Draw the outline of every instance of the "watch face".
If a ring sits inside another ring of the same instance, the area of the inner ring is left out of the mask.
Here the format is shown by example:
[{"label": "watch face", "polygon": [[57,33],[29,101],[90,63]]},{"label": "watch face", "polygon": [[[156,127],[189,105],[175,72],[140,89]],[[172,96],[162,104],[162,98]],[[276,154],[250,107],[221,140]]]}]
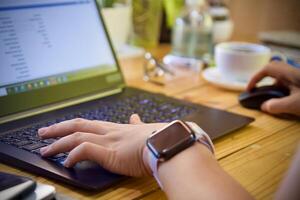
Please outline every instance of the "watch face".
[{"label": "watch face", "polygon": [[161,130],[156,132],[148,138],[147,143],[148,147],[157,158],[169,159],[171,157],[184,149],[192,145],[195,140],[195,136],[191,130],[191,129],[187,127],[187,125],[182,122],[178,120],[170,124],[166,127]]}]

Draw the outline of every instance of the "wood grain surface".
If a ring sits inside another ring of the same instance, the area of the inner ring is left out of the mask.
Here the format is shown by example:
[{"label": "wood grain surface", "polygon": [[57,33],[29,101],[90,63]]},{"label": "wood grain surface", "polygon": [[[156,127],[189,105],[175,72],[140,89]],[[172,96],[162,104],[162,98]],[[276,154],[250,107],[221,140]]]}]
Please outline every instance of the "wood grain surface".
[{"label": "wood grain surface", "polygon": [[[221,166],[252,194],[257,199],[272,199],[272,198],[286,171],[300,141],[300,125],[299,121],[287,120],[277,118],[258,111],[249,110],[241,107],[237,102],[238,93],[214,87],[203,80],[200,74],[194,73],[187,77],[172,81],[165,86],[160,86],[143,81],[143,58],[132,58],[134,59],[123,60],[120,62],[123,73],[124,73],[127,85],[144,89],[150,91],[162,93],[173,97],[209,106],[226,110],[232,112],[254,117],[255,121],[248,126],[218,139],[214,141],[216,148],[216,156],[219,161]],[[117,199],[166,199],[166,197],[152,178],[130,178],[100,193],[89,193],[58,182],[19,170],[0,163],[0,171],[8,172],[31,177],[42,183],[50,184],[55,186],[57,191],[76,199],[96,199],[100,200]],[[169,51],[169,45],[163,45],[158,48],[151,51],[155,56],[160,58]]]}]

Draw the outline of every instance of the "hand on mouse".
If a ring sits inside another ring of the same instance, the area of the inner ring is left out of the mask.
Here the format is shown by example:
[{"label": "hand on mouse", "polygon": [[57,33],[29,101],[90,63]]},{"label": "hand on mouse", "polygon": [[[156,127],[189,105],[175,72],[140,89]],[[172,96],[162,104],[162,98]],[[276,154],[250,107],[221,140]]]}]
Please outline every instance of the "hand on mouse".
[{"label": "hand on mouse", "polygon": [[138,115],[132,115],[130,118],[130,124],[119,124],[101,121],[94,121],[83,119],[75,119],[59,123],[46,128],[39,129],[38,134],[43,139],[60,137],[60,139],[48,146],[41,149],[41,155],[45,157],[51,156],[65,152],[69,152],[69,155],[64,163],[65,167],[72,167],[78,162],[86,160],[94,161],[98,163],[106,169],[112,172],[129,176],[141,176],[150,175],[151,171],[149,167],[147,158],[144,151],[147,137],[154,131],[161,128],[166,125],[162,123],[143,124]]},{"label": "hand on mouse", "polygon": [[259,81],[268,76],[275,78],[277,82],[276,84],[286,87],[290,90],[290,95],[282,98],[275,99],[271,99],[263,103],[261,107],[262,110],[271,114],[280,114],[284,113],[289,114],[300,116],[300,70],[293,67],[283,62],[273,61],[266,66],[260,71],[252,77],[247,87],[248,92],[253,89]]}]

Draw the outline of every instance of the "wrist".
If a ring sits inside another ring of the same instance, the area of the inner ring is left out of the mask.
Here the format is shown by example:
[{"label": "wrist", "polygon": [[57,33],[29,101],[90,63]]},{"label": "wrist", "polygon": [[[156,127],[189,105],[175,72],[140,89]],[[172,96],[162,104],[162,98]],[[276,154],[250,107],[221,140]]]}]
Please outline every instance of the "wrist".
[{"label": "wrist", "polygon": [[[157,163],[157,171],[153,172],[150,166],[153,161],[151,157],[152,155],[151,151],[145,146],[144,153],[144,162],[147,169],[147,174],[154,177],[161,189],[168,193],[168,191],[172,191],[174,184],[177,185],[173,180],[180,180],[186,178],[190,178],[194,176],[193,172],[196,168],[192,166],[197,166],[197,169],[205,168],[207,166],[211,165],[211,162],[216,163],[213,153],[204,145],[196,141],[192,146],[188,148],[177,154],[170,159],[166,161]],[[182,184],[186,181],[182,180]]]},{"label": "wrist", "polygon": [[162,171],[184,168],[191,168],[191,162],[192,164],[195,159],[199,161],[199,159],[205,163],[204,161],[208,159],[212,159],[215,160],[214,156],[210,150],[204,145],[198,142],[196,142],[190,147],[179,153],[170,159],[165,162],[160,163],[158,170],[159,175],[160,177]]},{"label": "wrist", "polygon": [[[214,156],[211,152],[207,147],[200,143],[195,143],[194,145],[178,154],[171,159],[165,162],[160,164],[158,170],[158,176],[164,191],[167,195],[169,199],[175,199],[171,197],[175,197],[178,198],[180,193],[182,195],[180,199],[185,199],[190,194],[195,193],[195,187],[192,186],[200,185],[199,182],[207,182],[206,174],[208,169],[215,171],[215,166],[218,166],[217,162]],[[173,191],[177,191],[179,188],[181,190],[175,193]]]},{"label": "wrist", "polygon": [[160,163],[164,163],[171,159],[178,154],[182,154],[188,149],[195,149],[194,145],[195,146],[201,146],[213,155],[214,153],[214,147],[212,142],[208,135],[196,124],[192,122],[183,122],[179,120],[175,120],[162,129],[155,132],[148,138],[146,144],[143,148],[143,159],[144,165],[148,174],[153,175],[162,189],[163,187],[158,174],[158,166]]},{"label": "wrist", "polygon": [[166,171],[170,170],[170,171],[178,169],[184,167],[182,168],[190,167],[190,161],[193,161],[196,157],[200,157],[204,160],[208,158],[211,159],[215,160],[214,155],[208,147],[202,143],[196,141],[193,145],[172,157],[172,158],[166,161],[162,162],[157,162],[157,165],[156,172],[153,171],[153,166],[151,168],[151,161],[153,165],[153,155],[146,145],[144,146],[143,155],[143,160],[145,168],[147,172],[147,175],[155,177],[160,186],[164,185],[163,181],[159,181],[161,180],[161,173],[165,173],[162,171]]}]

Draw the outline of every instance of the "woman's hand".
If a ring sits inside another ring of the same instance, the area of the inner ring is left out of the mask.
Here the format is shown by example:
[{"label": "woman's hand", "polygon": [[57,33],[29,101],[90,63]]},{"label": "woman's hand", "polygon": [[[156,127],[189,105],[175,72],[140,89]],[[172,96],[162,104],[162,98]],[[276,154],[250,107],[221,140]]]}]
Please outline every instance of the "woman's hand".
[{"label": "woman's hand", "polygon": [[289,114],[300,116],[300,70],[293,67],[285,63],[281,62],[271,62],[264,68],[253,77],[252,78],[249,83],[247,89],[249,91],[253,89],[259,81],[268,76],[275,78],[277,82],[277,84],[287,88],[290,90],[290,95],[282,98],[271,99],[267,101],[262,104],[261,109],[266,112],[273,114],[280,114],[284,113]]},{"label": "woman's hand", "polygon": [[70,152],[64,163],[65,167],[72,167],[78,162],[86,160],[90,160],[96,162],[106,169],[112,172],[129,176],[141,176],[150,175],[151,171],[148,165],[147,157],[145,159],[144,151],[147,137],[154,131],[162,128],[165,124],[160,123],[152,124],[143,124],[137,114],[135,114],[130,117],[130,124],[121,124],[99,121],[93,121],[82,119],[75,119],[59,123],[39,130],[39,136],[43,139],[61,137],[59,140],[48,146],[41,149],[41,155],[46,157],[58,154],[64,152]]},{"label": "woman's hand", "polygon": [[[166,124],[142,124],[138,116],[133,114],[130,119],[130,124],[118,124],[107,122],[78,119],[67,121],[45,128],[39,129],[39,135],[44,139],[54,137],[61,137],[58,141],[41,150],[42,156],[50,156],[62,152],[70,152],[65,162],[65,166],[70,167],[79,162],[85,160],[91,160],[96,162],[109,171],[120,174],[131,176],[143,176],[152,174],[149,165],[147,149],[145,145],[147,137],[154,131],[162,128]],[[160,163],[158,169],[159,178],[169,199],[240,199],[253,199],[247,192],[218,165],[217,161],[207,147],[197,142],[194,145],[181,152],[165,162]]]}]

